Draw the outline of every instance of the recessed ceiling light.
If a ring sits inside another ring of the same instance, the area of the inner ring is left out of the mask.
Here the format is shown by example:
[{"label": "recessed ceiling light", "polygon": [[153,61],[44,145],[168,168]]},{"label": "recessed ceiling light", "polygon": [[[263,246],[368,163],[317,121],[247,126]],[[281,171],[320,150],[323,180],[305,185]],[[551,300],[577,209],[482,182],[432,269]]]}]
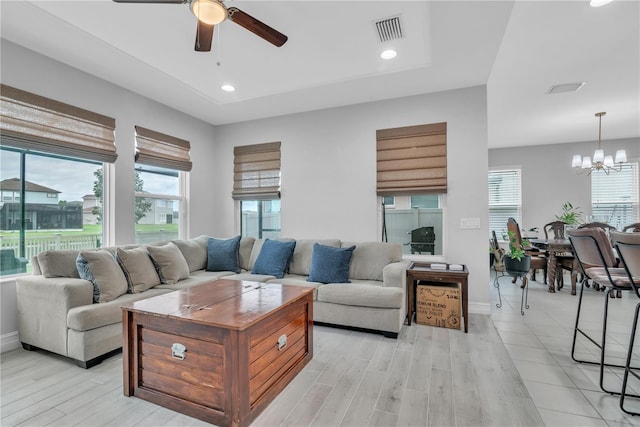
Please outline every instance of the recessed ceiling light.
[{"label": "recessed ceiling light", "polygon": [[605,5],[613,1],[614,0],[590,0],[590,6],[593,7],[600,7]]},{"label": "recessed ceiling light", "polygon": [[396,57],[397,56],[397,52],[396,51],[392,49],[390,49],[383,51],[380,55],[380,57],[383,59],[392,59]]},{"label": "recessed ceiling light", "polygon": [[235,87],[229,84],[225,84],[221,86],[222,91],[231,92],[235,91]]}]

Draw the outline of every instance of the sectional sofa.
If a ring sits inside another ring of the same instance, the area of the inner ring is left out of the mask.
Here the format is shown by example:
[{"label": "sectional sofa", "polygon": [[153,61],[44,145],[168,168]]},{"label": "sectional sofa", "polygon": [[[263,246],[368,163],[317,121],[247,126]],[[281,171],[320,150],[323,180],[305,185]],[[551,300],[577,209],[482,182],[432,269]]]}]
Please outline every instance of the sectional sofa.
[{"label": "sectional sofa", "polygon": [[[378,332],[396,338],[405,320],[405,272],[408,262],[402,261],[401,245],[378,242],[345,242],[338,240],[304,240],[282,239],[292,251],[282,275],[271,271],[272,264],[278,264],[279,260],[266,255],[266,247],[272,248],[274,241],[245,237],[236,239],[237,266],[224,270],[229,260],[220,258],[218,250],[232,243],[232,239],[213,239],[208,236],[202,236],[189,240],[177,240],[144,246],[130,245],[91,251],[45,251],[32,259],[33,274],[17,279],[17,296],[20,340],[25,350],[43,349],[74,359],[79,366],[89,368],[122,348],[122,304],[189,287],[214,279],[223,278],[313,287],[314,323]],[[335,279],[341,270],[331,267],[333,255],[343,258],[343,279]],[[329,258],[318,260],[322,251],[329,251]],[[152,261],[153,273],[148,267],[147,258]],[[322,283],[337,280],[345,283]],[[95,283],[100,277],[100,287]],[[345,256],[349,258],[345,267]]]}]

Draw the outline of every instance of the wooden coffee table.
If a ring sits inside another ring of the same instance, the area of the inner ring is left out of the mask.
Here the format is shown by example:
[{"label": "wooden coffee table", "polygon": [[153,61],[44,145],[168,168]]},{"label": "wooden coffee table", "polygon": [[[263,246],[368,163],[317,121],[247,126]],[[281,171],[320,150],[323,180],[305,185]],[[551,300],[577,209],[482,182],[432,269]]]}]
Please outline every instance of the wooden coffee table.
[{"label": "wooden coffee table", "polygon": [[312,288],[221,279],[190,288],[153,297],[123,306],[123,329],[124,395],[137,397],[220,426],[247,426],[311,360],[313,354],[312,319]]}]

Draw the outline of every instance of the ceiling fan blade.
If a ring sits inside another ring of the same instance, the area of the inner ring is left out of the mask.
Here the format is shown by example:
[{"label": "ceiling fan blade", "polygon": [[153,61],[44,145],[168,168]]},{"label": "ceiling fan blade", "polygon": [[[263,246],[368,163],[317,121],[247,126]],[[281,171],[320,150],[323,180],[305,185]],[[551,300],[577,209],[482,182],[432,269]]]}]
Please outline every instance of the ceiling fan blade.
[{"label": "ceiling fan blade", "polygon": [[271,27],[256,19],[235,7],[231,7],[227,9],[228,15],[228,19],[259,36],[260,37],[278,47],[281,47],[288,39],[288,37]]},{"label": "ceiling fan blade", "polygon": [[214,30],[214,25],[210,25],[203,22],[197,19],[197,26],[195,46],[195,51],[203,52],[207,52],[211,50],[212,43]]},{"label": "ceiling fan blade", "polygon": [[186,0],[113,0],[114,2],[119,3],[158,3],[163,4],[161,3],[172,4],[179,4],[186,3]]}]

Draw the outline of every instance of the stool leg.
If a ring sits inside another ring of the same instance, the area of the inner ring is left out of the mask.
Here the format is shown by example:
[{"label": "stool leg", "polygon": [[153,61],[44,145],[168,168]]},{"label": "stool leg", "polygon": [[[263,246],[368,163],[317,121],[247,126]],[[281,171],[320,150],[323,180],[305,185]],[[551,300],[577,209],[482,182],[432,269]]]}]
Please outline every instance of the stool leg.
[{"label": "stool leg", "polygon": [[624,402],[626,395],[626,390],[629,373],[637,377],[639,376],[632,372],[631,371],[631,362],[637,325],[640,309],[640,302],[636,306],[631,334],[629,344],[628,351],[623,379],[622,387],[620,395],[620,408],[626,413],[633,415],[640,415],[640,413],[627,410],[624,407]]}]

